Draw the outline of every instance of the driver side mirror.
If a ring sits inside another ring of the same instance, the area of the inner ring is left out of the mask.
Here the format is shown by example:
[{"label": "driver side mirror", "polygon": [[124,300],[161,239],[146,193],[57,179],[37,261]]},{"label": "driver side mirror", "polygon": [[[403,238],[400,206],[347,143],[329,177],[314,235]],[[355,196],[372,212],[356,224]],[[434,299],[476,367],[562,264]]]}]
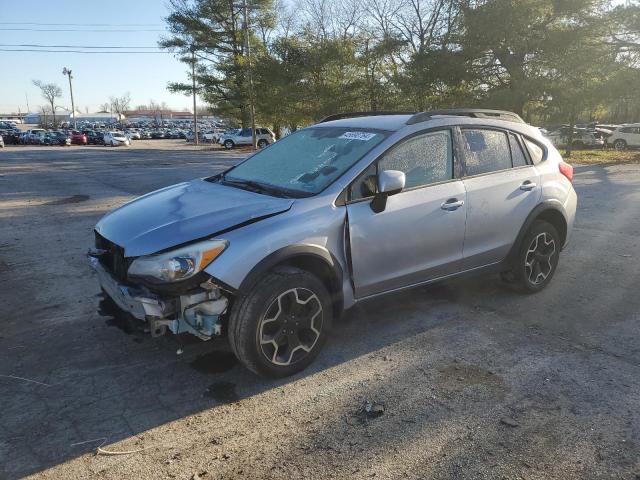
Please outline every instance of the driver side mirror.
[{"label": "driver side mirror", "polygon": [[374,213],[379,213],[385,210],[388,197],[399,193],[404,189],[406,181],[405,172],[394,170],[384,170],[378,174],[378,191],[371,203],[370,206]]}]

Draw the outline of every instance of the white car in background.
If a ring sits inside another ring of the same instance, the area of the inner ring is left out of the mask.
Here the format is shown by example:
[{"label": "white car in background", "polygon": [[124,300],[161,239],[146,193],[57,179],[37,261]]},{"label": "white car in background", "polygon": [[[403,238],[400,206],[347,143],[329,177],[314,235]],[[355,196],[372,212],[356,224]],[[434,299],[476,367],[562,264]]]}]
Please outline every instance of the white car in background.
[{"label": "white car in background", "polygon": [[629,124],[618,127],[607,139],[607,143],[611,145],[618,150],[625,150],[628,148],[635,148],[640,147],[640,123],[633,124]]},{"label": "white car in background", "polygon": [[[572,137],[572,147],[576,148],[595,147],[603,147],[605,143],[603,139],[593,133],[595,132],[584,129],[575,128]],[[570,131],[568,127],[562,127],[547,134],[546,137],[557,147],[566,147],[569,141],[569,135]]]},{"label": "white car in background", "polygon": [[123,133],[119,132],[106,132],[104,135],[104,145],[117,146],[123,145],[130,146],[130,140]]}]

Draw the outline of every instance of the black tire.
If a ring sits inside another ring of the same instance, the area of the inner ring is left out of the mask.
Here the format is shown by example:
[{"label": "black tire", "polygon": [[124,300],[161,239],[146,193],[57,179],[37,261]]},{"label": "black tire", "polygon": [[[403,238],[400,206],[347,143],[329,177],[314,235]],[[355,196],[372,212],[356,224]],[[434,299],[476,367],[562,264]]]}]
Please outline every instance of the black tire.
[{"label": "black tire", "polygon": [[257,142],[257,146],[262,149],[263,148],[267,147],[269,145],[266,139],[261,139]]},{"label": "black tire", "polygon": [[627,149],[627,145],[626,141],[619,139],[615,141],[613,145],[616,150],[623,151]]},{"label": "black tire", "polygon": [[[242,364],[252,371],[260,375],[277,378],[289,376],[301,371],[314,361],[325,343],[332,321],[332,304],[330,295],[324,284],[315,276],[308,272],[293,268],[287,268],[270,272],[254,285],[251,291],[234,304],[228,324],[229,340],[233,351]],[[297,340],[298,346],[292,347]],[[312,326],[313,330],[303,325]],[[295,330],[280,330],[291,328]]]},{"label": "black tire", "polygon": [[539,220],[534,222],[524,237],[517,253],[512,262],[512,271],[501,273],[502,279],[521,293],[532,294],[541,291],[549,284],[555,273],[558,264],[560,251],[562,247],[560,237],[555,227],[546,221]]},{"label": "black tire", "polygon": [[233,149],[235,145],[233,141],[231,140],[225,140],[225,142],[223,143],[224,149],[225,147],[228,151],[229,150]]}]

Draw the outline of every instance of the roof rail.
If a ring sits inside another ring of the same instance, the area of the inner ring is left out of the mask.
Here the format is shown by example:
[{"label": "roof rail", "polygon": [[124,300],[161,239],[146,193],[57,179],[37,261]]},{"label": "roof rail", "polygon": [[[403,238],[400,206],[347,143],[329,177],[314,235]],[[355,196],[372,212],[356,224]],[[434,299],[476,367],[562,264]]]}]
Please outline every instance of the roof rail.
[{"label": "roof rail", "polygon": [[407,121],[407,125],[411,125],[429,120],[436,116],[466,116],[476,118],[488,118],[519,123],[526,123],[520,116],[515,113],[507,111],[497,110],[465,108],[459,109],[449,109],[428,111],[415,114]]},{"label": "roof rail", "polygon": [[367,112],[353,112],[341,113],[327,116],[317,123],[323,123],[331,121],[344,119],[348,118],[352,118],[372,116],[395,115],[414,115],[417,113],[414,111],[409,112],[407,111],[371,111]]}]

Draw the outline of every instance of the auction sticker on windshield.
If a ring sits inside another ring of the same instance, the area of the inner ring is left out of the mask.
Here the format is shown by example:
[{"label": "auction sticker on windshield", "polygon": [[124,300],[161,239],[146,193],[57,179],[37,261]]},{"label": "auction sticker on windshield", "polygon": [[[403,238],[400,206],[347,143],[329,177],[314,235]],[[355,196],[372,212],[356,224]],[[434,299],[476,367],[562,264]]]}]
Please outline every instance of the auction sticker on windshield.
[{"label": "auction sticker on windshield", "polygon": [[367,141],[371,139],[376,135],[375,133],[363,132],[346,132],[339,137],[341,139],[356,140]]}]

